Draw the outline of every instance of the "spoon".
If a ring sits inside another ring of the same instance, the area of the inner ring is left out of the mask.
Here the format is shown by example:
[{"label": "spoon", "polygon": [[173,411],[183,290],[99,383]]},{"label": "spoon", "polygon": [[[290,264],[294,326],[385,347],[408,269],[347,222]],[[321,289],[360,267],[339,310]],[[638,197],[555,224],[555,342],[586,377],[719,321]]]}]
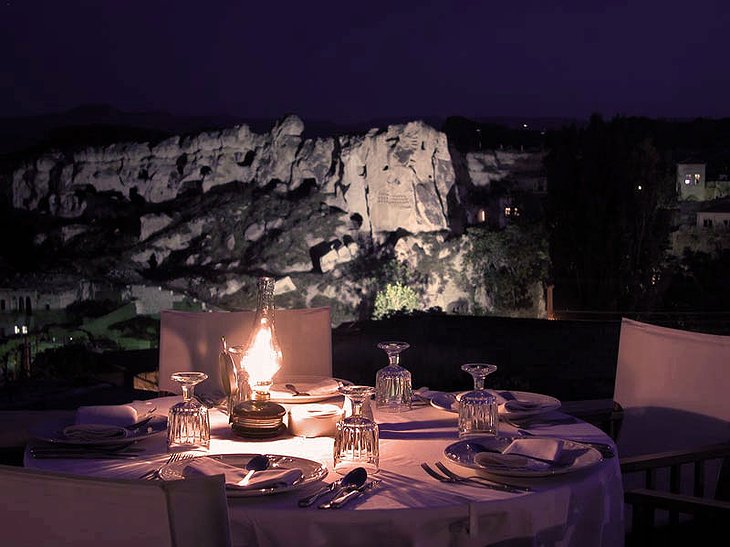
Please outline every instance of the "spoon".
[{"label": "spoon", "polygon": [[286,386],[285,387],[295,395],[293,396],[309,396],[310,394],[306,392],[299,392],[293,384],[289,383],[288,383],[284,385]]},{"label": "spoon", "polygon": [[[367,472],[362,466],[354,469],[343,477],[342,483],[337,493],[331,501],[320,505],[319,509],[327,509],[336,507],[343,502],[343,498],[346,493],[359,490],[360,488],[364,486],[367,480]],[[350,479],[347,481],[344,480],[346,478]]]},{"label": "spoon", "polygon": [[246,463],[245,468],[248,472],[245,477],[238,482],[238,486],[247,486],[251,478],[256,471],[262,471],[268,468],[269,464],[269,458],[265,455],[255,455]]},{"label": "spoon", "polygon": [[367,471],[361,467],[357,467],[350,471],[341,478],[323,487],[311,495],[301,499],[297,502],[300,507],[311,506],[319,497],[338,488],[345,488],[364,484],[367,478]]}]

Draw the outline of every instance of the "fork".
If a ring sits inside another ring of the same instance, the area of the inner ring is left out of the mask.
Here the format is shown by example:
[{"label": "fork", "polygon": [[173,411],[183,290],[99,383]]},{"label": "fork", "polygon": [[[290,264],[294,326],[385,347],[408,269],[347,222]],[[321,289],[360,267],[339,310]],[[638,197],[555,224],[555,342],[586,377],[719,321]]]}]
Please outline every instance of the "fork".
[{"label": "fork", "polygon": [[467,485],[488,488],[500,491],[504,491],[514,493],[521,493],[526,491],[513,486],[493,482],[483,479],[484,483],[476,478],[455,478],[451,476],[446,476],[442,475],[425,463],[421,464],[422,469],[432,477],[441,482],[455,484],[459,484],[463,483]]},{"label": "fork", "polygon": [[458,474],[448,468],[440,462],[436,462],[435,464],[438,469],[452,480],[457,481],[474,481],[481,485],[482,484],[496,485],[505,491],[517,493],[532,492],[531,488],[524,486],[518,486],[501,482],[483,477],[475,476],[466,477]]},{"label": "fork", "polygon": [[139,477],[139,479],[151,480],[157,478],[161,470],[168,465],[175,462],[181,461],[185,461],[194,458],[194,455],[180,452],[170,454],[165,463],[156,468],[149,470]]}]

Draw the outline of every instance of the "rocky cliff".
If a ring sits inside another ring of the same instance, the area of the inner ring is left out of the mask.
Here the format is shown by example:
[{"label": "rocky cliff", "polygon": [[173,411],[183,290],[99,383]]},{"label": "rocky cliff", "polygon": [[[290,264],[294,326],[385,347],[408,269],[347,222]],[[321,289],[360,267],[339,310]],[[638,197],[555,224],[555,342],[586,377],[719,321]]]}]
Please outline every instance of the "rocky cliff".
[{"label": "rocky cliff", "polygon": [[486,164],[493,180],[503,179],[524,157],[486,154],[481,162],[473,157],[460,162],[473,167],[475,183],[468,176],[457,179],[446,135],[420,121],[371,130],[367,134],[318,139],[303,139],[304,124],[297,116],[289,116],[277,123],[269,133],[257,134],[245,126],[187,136],[179,136],[155,143],[121,143],[103,148],[88,148],[72,152],[50,151],[30,159],[4,176],[12,185],[12,205],[45,217],[34,239],[38,250],[53,258],[47,267],[74,270],[80,275],[127,283],[149,280],[223,308],[250,307],[256,276],[265,273],[281,278],[279,304],[288,307],[331,305],[336,320],[352,319],[364,311],[378,284],[377,271],[383,261],[396,257],[425,276],[423,308],[438,307],[447,310],[479,299],[478,305],[489,308],[488,296],[477,297],[462,258],[469,245],[460,228],[470,205],[463,202],[469,186],[482,186]]}]

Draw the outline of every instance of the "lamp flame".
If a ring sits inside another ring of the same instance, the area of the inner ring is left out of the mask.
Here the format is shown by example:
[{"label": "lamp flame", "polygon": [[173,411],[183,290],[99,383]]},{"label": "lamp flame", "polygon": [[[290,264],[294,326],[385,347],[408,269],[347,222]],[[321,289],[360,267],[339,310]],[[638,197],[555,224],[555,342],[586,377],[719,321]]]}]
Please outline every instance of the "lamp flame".
[{"label": "lamp flame", "polygon": [[257,327],[250,346],[241,359],[241,367],[247,371],[251,388],[254,392],[267,394],[272,382],[273,377],[282,366],[282,355],[281,351],[274,342],[271,323],[268,318],[262,317]]}]

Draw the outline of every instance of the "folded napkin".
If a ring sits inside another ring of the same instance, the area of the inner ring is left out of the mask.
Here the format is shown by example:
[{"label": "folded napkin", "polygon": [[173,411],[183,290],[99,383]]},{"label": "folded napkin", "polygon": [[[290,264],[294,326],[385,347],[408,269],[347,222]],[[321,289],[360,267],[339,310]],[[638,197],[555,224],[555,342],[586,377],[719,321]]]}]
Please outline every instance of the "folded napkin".
[{"label": "folded napkin", "polygon": [[126,438],[128,432],[123,427],[99,424],[79,424],[65,427],[63,430],[63,435],[65,439],[77,441],[97,441],[115,439],[122,439]]},{"label": "folded napkin", "polygon": [[206,457],[198,457],[191,460],[186,466],[183,472],[184,476],[205,475],[225,475],[226,487],[238,489],[254,489],[284,487],[291,486],[303,478],[302,470],[296,468],[288,469],[273,469],[254,472],[245,486],[239,483],[249,474],[245,469],[227,464],[219,460]]},{"label": "folded napkin", "polygon": [[500,452],[483,451],[475,455],[474,460],[477,464],[486,467],[502,466],[512,468],[523,468],[529,470],[545,470],[557,466],[570,465],[574,460],[575,454],[564,450],[565,441],[559,439],[545,438],[522,438],[515,439]]},{"label": "folded napkin", "polygon": [[337,394],[340,382],[333,378],[323,378],[318,380],[308,381],[304,381],[280,382],[272,384],[270,391],[272,397],[280,399],[301,397],[294,394],[283,385],[290,382],[300,393],[307,393],[311,396],[333,395]]},{"label": "folded napkin", "polygon": [[82,406],[78,408],[75,421],[76,425],[83,424],[107,425],[116,426],[127,426],[137,422],[138,417],[136,409],[129,405],[98,405],[96,406]]},{"label": "folded napkin", "polygon": [[513,400],[509,400],[499,406],[507,412],[520,412],[529,411],[541,408],[543,405],[539,402],[525,400],[515,399]]}]

